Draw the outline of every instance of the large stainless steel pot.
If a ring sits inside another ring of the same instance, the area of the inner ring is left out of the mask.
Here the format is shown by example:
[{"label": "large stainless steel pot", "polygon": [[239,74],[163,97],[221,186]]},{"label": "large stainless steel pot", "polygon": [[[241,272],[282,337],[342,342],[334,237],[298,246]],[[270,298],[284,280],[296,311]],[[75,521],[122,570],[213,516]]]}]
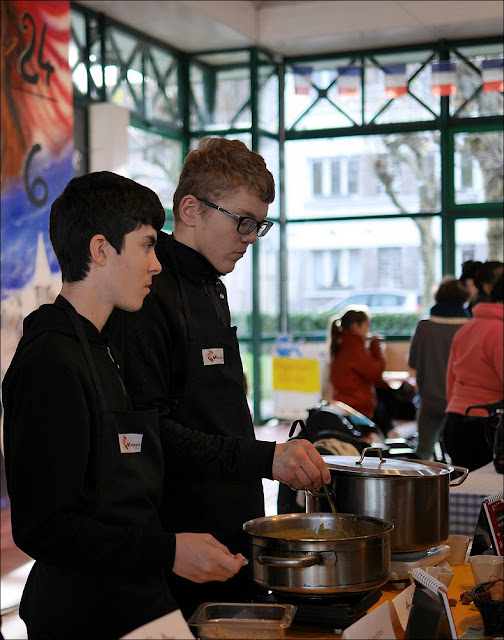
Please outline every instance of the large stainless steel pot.
[{"label": "large stainless steel pot", "polygon": [[[254,581],[263,587],[275,591],[312,595],[368,591],[383,584],[388,580],[391,568],[390,547],[390,534],[394,525],[381,519],[351,514],[339,514],[342,526],[347,537],[330,537],[330,531],[341,534],[332,515],[325,513],[296,513],[257,518],[244,523],[243,527],[250,537],[252,571]],[[303,531],[300,539],[298,531]]]},{"label": "large stainless steel pot", "polygon": [[[394,524],[394,529],[391,535],[391,552],[396,553],[424,550],[437,545],[449,536],[449,487],[461,484],[468,475],[468,469],[439,463],[420,460],[383,459],[381,449],[365,448],[360,457],[323,455],[331,473],[331,491],[338,511],[365,515],[381,518]],[[307,512],[328,512],[330,508],[324,494],[310,491],[307,495]],[[451,480],[455,472],[461,476]],[[371,456],[372,452],[377,453],[379,457]]]}]

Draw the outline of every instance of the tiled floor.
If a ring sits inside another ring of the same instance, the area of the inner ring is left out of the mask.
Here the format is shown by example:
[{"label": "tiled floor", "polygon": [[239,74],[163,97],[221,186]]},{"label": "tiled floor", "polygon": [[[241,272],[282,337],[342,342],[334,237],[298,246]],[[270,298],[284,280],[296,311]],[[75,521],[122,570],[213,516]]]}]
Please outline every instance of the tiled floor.
[{"label": "tiled floor", "polygon": [[[10,510],[8,503],[1,510],[1,592],[0,602],[2,614],[1,619],[1,630],[5,640],[19,640],[27,638],[26,627],[18,615],[18,606],[27,576],[34,561],[17,548],[12,539],[10,516]],[[256,427],[257,439],[282,442],[287,441],[290,424],[282,423],[276,425]],[[276,513],[277,503],[278,483],[270,480],[263,480],[265,499],[265,507],[266,515],[272,515]]]}]

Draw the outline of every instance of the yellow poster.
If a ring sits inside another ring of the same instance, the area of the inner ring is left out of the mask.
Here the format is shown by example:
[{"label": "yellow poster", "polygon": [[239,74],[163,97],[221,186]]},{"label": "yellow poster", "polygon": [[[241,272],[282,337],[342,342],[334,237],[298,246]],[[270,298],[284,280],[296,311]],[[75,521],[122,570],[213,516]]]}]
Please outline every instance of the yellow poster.
[{"label": "yellow poster", "polygon": [[320,382],[319,361],[315,359],[295,358],[283,358],[273,358],[273,390],[292,391],[307,393],[318,393],[320,390]]}]

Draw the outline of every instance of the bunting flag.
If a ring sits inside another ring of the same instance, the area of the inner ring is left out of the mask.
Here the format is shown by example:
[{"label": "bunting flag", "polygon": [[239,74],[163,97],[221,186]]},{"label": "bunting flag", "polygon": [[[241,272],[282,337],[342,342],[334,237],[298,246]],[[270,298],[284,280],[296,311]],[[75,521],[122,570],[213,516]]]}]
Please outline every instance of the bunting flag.
[{"label": "bunting flag", "polygon": [[337,84],[339,96],[350,97],[356,97],[360,94],[361,76],[361,71],[360,67],[354,67],[351,66],[347,67],[338,67],[338,73]]},{"label": "bunting flag", "polygon": [[492,59],[490,60],[483,60],[482,67],[483,91],[486,92],[503,92],[503,59]]},{"label": "bunting flag", "polygon": [[309,95],[310,91],[312,87],[311,79],[312,67],[308,66],[293,66],[294,77],[295,87],[295,95]]},{"label": "bunting flag", "polygon": [[384,66],[383,70],[385,74],[385,97],[389,99],[393,99],[405,94],[406,94],[408,89],[406,75],[406,64],[396,64],[394,65]]},{"label": "bunting flag", "polygon": [[456,81],[455,62],[446,62],[432,63],[432,84],[431,91],[434,96],[448,96],[456,94]]}]

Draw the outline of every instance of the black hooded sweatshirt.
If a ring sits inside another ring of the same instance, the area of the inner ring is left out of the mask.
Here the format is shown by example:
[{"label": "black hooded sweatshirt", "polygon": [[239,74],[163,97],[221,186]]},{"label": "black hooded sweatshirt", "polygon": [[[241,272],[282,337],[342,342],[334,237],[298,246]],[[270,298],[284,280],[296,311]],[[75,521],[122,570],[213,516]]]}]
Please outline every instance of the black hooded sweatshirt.
[{"label": "black hooded sweatshirt", "polygon": [[[18,547],[36,560],[23,593],[19,614],[36,636],[50,633],[52,637],[115,638],[178,607],[160,574],[174,564],[175,534],[164,532],[154,505],[152,519],[147,526],[116,524],[102,521],[94,512],[93,501],[96,480],[97,444],[102,421],[100,402],[82,347],[66,312],[55,304],[44,305],[25,319],[23,336],[3,381],[4,441],[7,483],[11,506],[13,537]],[[93,324],[80,316],[110,409],[114,411],[129,410],[131,406],[115,364],[100,333]],[[142,586],[155,580],[161,591],[156,607],[142,600]]]},{"label": "black hooded sweatshirt", "polygon": [[[24,590],[19,614],[29,627],[39,635],[47,631],[53,637],[92,638],[116,638],[178,607],[163,578],[173,567],[176,535],[163,529],[158,513],[159,504],[153,504],[152,520],[148,526],[110,524],[96,517],[92,504],[96,481],[97,444],[102,422],[100,401],[83,350],[70,319],[57,300],[55,304],[44,305],[25,318],[22,338],[2,383],[4,414],[4,444],[7,484],[10,499],[13,535],[16,545],[36,561]],[[184,437],[175,438],[161,426],[161,438],[165,459],[175,460],[187,474],[203,467],[208,477],[248,478],[252,475],[271,478],[272,443],[259,443],[240,438],[225,438],[184,430]],[[90,321],[80,316],[109,407],[112,411],[131,410],[131,403],[114,360],[102,335]],[[151,584],[154,578],[161,591],[155,607],[145,596],[142,585]],[[164,481],[160,477],[159,502]],[[258,449],[271,455],[257,456]]]}]

